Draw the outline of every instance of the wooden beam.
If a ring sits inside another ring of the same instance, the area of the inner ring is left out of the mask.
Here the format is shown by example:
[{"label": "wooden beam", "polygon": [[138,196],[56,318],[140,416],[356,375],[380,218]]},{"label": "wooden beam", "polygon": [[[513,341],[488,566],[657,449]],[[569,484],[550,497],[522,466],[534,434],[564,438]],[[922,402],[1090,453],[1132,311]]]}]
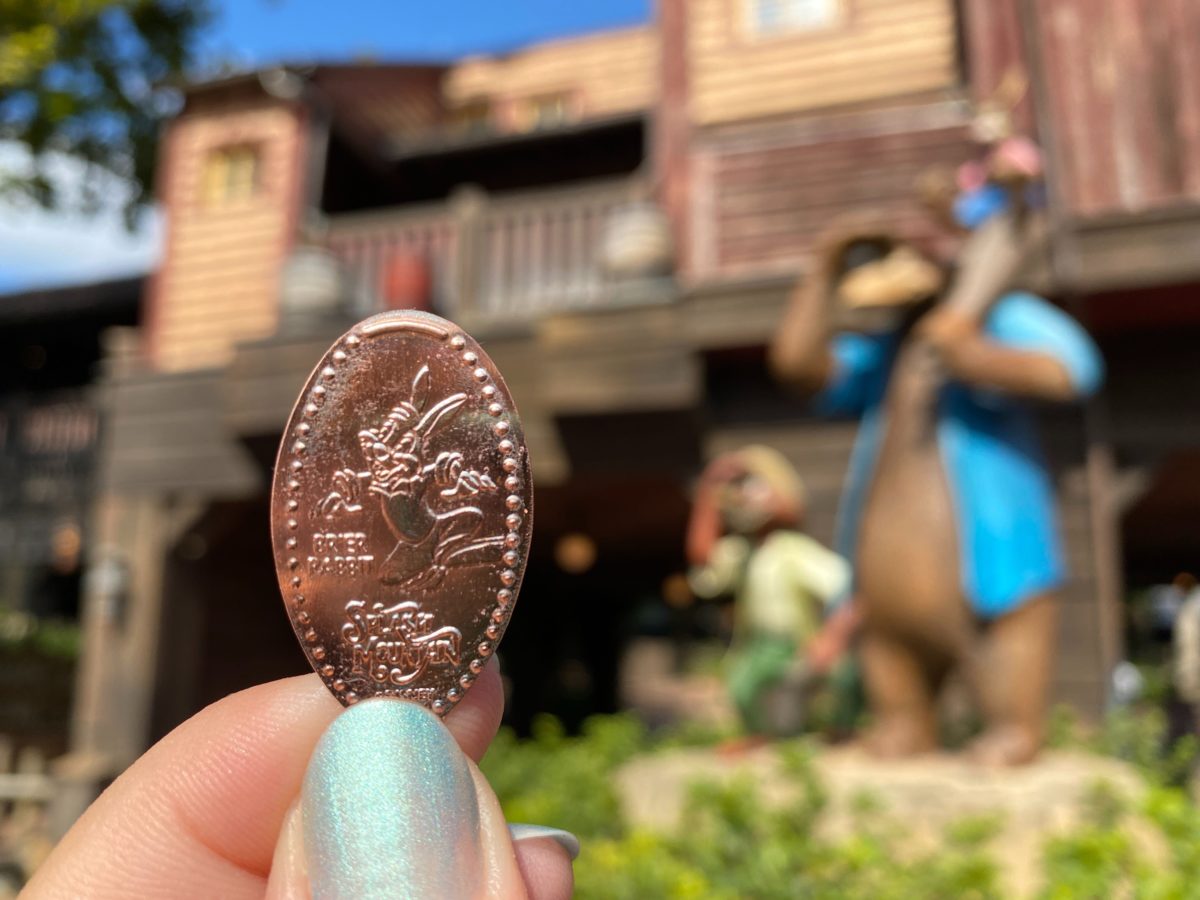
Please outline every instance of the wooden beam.
[{"label": "wooden beam", "polygon": [[689,101],[688,4],[685,0],[658,0],[658,33],[660,38],[659,83],[658,101],[655,107],[652,154],[659,201],[670,221],[680,269],[685,273],[691,270],[693,263],[686,252],[689,247],[689,150],[690,134]]},{"label": "wooden beam", "polygon": [[699,361],[685,341],[678,305],[550,316],[537,324],[537,346],[543,360],[542,396],[548,408],[556,414],[692,408],[700,403],[702,388]]},{"label": "wooden beam", "polygon": [[1184,283],[1200,279],[1200,205],[1159,212],[1065,223],[1058,231],[1059,276],[1063,287],[1083,293]]},{"label": "wooden beam", "polygon": [[100,395],[107,414],[97,481],[103,491],[134,495],[159,490],[178,492],[197,491],[230,497],[251,495],[262,487],[262,476],[255,464],[224,425],[221,372],[209,370],[180,374],[116,376],[101,387]]}]

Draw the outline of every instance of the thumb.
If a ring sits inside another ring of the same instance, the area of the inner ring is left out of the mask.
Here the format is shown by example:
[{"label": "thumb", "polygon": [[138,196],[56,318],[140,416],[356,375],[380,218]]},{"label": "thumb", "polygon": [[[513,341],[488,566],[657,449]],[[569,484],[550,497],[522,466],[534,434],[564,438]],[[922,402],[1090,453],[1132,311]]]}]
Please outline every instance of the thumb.
[{"label": "thumb", "polygon": [[527,898],[526,884],[497,798],[476,766],[466,757],[441,721],[422,707],[404,701],[381,699],[359,703],[341,714],[320,739],[309,762],[300,797],[287,816],[276,850],[267,892],[267,898],[342,898],[405,897],[425,898]]}]

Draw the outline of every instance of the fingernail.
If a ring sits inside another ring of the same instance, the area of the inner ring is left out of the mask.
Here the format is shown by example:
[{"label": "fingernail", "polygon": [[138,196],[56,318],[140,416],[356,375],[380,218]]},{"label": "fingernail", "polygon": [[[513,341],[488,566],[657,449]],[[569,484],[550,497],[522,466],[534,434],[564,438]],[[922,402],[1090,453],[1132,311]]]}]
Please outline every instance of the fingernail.
[{"label": "fingernail", "polygon": [[305,851],[313,900],[389,898],[465,898],[477,894],[482,863],[478,803],[473,780],[461,750],[440,720],[424,708],[406,701],[378,699],[355,704],[340,715],[320,739],[307,769],[302,794]]},{"label": "fingernail", "polygon": [[572,861],[576,859],[580,852],[580,842],[576,835],[568,831],[546,826],[527,824],[509,824],[510,837],[514,843],[526,840],[548,839],[557,843],[565,850]]}]

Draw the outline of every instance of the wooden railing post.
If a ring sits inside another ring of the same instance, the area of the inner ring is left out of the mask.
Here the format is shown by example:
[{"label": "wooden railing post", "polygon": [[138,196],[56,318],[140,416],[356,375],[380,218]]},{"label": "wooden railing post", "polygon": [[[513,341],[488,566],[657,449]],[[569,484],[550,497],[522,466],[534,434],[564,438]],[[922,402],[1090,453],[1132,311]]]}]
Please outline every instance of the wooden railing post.
[{"label": "wooden railing post", "polygon": [[450,295],[447,299],[450,315],[455,316],[476,312],[479,308],[480,276],[484,249],[482,226],[488,203],[487,194],[477,186],[472,185],[459,188],[449,200],[457,238],[457,245],[452,264],[452,271],[447,279]]}]

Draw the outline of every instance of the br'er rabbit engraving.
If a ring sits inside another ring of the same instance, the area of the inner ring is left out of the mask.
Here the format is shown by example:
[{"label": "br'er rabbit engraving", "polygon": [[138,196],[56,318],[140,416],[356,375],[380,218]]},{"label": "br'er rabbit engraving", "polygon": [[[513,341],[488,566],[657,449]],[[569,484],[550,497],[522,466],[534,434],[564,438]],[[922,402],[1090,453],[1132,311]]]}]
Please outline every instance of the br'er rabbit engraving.
[{"label": "br'er rabbit engraving", "polygon": [[411,399],[393,408],[378,426],[360,431],[357,436],[368,468],[364,473],[347,468],[334,474],[331,490],[320,506],[319,513],[330,521],[343,512],[361,511],[360,485],[366,481],[368,494],[378,495],[384,518],[398,542],[381,567],[381,581],[412,590],[436,587],[451,567],[483,565],[494,562],[503,544],[503,535],[483,536],[484,512],[467,501],[479,494],[497,492],[497,485],[487,473],[465,467],[462,453],[455,451],[434,452],[429,443],[442,425],[460,411],[468,395],[455,393],[426,409],[432,382],[428,366],[423,366],[413,379]]}]

